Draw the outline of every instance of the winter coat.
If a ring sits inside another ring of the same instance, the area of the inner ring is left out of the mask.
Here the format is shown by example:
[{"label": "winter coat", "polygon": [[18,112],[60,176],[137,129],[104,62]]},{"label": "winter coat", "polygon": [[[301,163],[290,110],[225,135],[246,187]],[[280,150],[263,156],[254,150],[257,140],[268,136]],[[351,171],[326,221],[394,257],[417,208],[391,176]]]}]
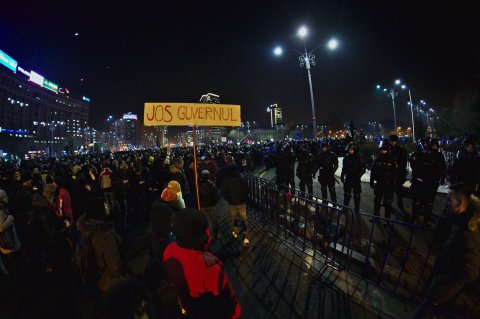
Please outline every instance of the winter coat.
[{"label": "winter coat", "polygon": [[370,177],[370,184],[374,184],[374,181],[388,189],[392,188],[393,190],[395,176],[396,174],[396,169],[394,159],[389,155],[384,156],[380,156],[375,159],[372,166]]},{"label": "winter coat", "polygon": [[317,164],[318,172],[320,177],[333,177],[338,167],[338,160],[337,156],[333,153],[329,151],[325,152],[320,152],[318,155],[317,160]]},{"label": "winter coat", "polygon": [[407,174],[407,160],[408,156],[406,151],[404,147],[399,145],[395,145],[397,146],[391,146],[390,149],[390,155],[392,158],[396,168],[395,175],[395,179],[397,184],[402,184],[405,182]]},{"label": "winter coat", "polygon": [[199,192],[200,202],[201,208],[212,207],[217,205],[219,198],[218,190],[217,189],[214,183],[208,179],[203,179],[200,184],[199,187]]},{"label": "winter coat", "polygon": [[97,284],[102,291],[106,291],[112,283],[123,278],[122,273],[122,263],[119,244],[121,240],[114,230],[112,224],[92,218],[87,218],[84,213],[77,222],[77,227],[82,237],[87,238],[91,235],[90,239],[96,256],[98,268],[101,274]]},{"label": "winter coat", "polygon": [[43,195],[34,192],[32,200],[33,210],[31,213],[35,214],[30,218],[32,223],[31,225],[37,233],[41,238],[43,240],[53,240],[55,236],[55,228],[53,220],[53,211],[52,206]]},{"label": "winter coat", "polygon": [[55,213],[57,217],[65,217],[69,218],[70,222],[74,220],[70,194],[67,189],[61,187],[56,190],[57,195],[55,199],[53,207]]},{"label": "winter coat", "polygon": [[301,153],[298,158],[299,159],[296,174],[301,180],[311,178],[316,172],[316,167],[314,158],[312,154],[310,153]]},{"label": "winter coat", "polygon": [[223,265],[218,258],[209,252],[199,250],[182,248],[175,242],[169,245],[164,252],[163,257],[163,261],[165,262],[168,274],[178,291],[180,300],[190,319],[198,319],[209,318],[213,319],[240,318],[241,314],[241,307],[237,300],[232,286],[228,278],[223,269]]},{"label": "winter coat", "polygon": [[[0,246],[0,252],[5,255],[10,254],[20,249],[22,245],[18,237],[14,224],[14,218],[13,216],[6,213],[5,208],[0,207],[0,235],[7,235],[7,232],[12,232],[8,235],[12,235],[15,244],[13,249],[10,249],[4,248]],[[5,233],[6,234],[1,234],[1,233]]]},{"label": "winter coat", "polygon": [[111,191],[112,189],[112,179],[111,179],[113,172],[108,168],[104,168],[99,177],[100,189],[103,191]]},{"label": "winter coat", "polygon": [[479,278],[480,270],[480,199],[472,194],[467,211],[461,214],[452,214],[440,221],[436,229],[436,236],[446,239],[437,256],[435,265],[434,277],[429,291],[429,295],[433,302],[440,304],[452,299],[458,294],[465,285],[475,282]]},{"label": "winter coat", "polygon": [[355,154],[351,155],[349,154],[344,157],[342,171],[341,175],[342,179],[353,180],[361,179],[362,175],[364,174],[366,169],[366,164],[362,158],[359,154]]},{"label": "winter coat", "polygon": [[241,205],[246,203],[248,198],[249,189],[248,188],[248,184],[245,178],[243,178],[237,171],[229,176],[223,183],[221,190],[222,195],[227,202],[231,205]]}]

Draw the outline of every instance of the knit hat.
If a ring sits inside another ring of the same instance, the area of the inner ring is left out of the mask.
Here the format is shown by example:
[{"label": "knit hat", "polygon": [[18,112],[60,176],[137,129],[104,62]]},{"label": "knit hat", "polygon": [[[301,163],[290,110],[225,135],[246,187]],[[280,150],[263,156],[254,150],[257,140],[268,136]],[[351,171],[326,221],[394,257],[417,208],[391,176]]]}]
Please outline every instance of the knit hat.
[{"label": "knit hat", "polygon": [[181,186],[178,181],[173,180],[169,182],[167,187],[172,189],[177,193],[181,192]]},{"label": "knit hat", "polygon": [[169,165],[170,163],[170,159],[168,157],[164,160],[164,164],[166,165]]},{"label": "knit hat", "polygon": [[180,247],[192,249],[203,250],[208,243],[207,227],[208,227],[206,218],[202,212],[198,210],[190,208],[179,210],[175,215],[173,232],[177,239],[177,243]]},{"label": "knit hat", "polygon": [[171,202],[176,200],[177,198],[177,194],[172,188],[168,188],[168,187],[164,189],[161,194],[161,199],[166,202]]},{"label": "knit hat", "polygon": [[39,169],[38,168],[34,168],[33,173],[35,174],[39,173]]},{"label": "knit hat", "polygon": [[201,173],[202,176],[207,176],[211,173],[209,171],[205,169],[206,170],[202,170]]}]

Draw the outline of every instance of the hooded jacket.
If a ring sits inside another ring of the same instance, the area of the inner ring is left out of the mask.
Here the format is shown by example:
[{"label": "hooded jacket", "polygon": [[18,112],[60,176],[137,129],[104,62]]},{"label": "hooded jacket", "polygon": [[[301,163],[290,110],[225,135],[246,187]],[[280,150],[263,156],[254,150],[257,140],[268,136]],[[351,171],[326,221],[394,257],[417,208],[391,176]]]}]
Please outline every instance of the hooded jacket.
[{"label": "hooded jacket", "polygon": [[122,264],[119,246],[120,239],[113,229],[113,224],[92,218],[87,218],[84,213],[77,222],[77,227],[82,237],[88,238],[91,234],[90,240],[94,250],[97,261],[97,265],[101,275],[97,284],[102,291],[106,291],[113,282],[123,278],[122,273]]},{"label": "hooded jacket", "polygon": [[[430,295],[434,303],[442,304],[448,301],[455,297],[465,285],[475,282],[479,278],[480,270],[480,199],[472,194],[467,210],[461,214],[452,214],[442,221],[437,227],[436,234],[442,236],[444,233],[446,239],[438,254],[435,266],[436,271],[433,278],[430,290]],[[442,228],[447,231],[442,232]]]}]

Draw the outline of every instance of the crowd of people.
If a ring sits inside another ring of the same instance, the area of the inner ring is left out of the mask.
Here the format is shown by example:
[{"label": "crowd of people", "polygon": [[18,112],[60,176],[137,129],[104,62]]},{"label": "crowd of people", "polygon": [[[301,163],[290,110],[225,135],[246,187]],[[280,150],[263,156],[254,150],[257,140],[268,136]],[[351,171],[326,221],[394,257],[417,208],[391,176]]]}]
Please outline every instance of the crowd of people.
[{"label": "crowd of people", "polygon": [[[229,205],[232,219],[231,232],[232,239],[241,238],[241,246],[249,246],[246,202],[248,194],[248,183],[240,173],[251,168],[242,147],[200,147],[198,159],[194,161],[192,148],[181,148],[57,158],[40,158],[11,162],[2,162],[0,168],[0,272],[16,283],[30,273],[46,274],[71,283],[67,290],[75,300],[80,294],[80,308],[90,316],[101,318],[173,318],[241,318],[241,308],[220,260],[211,252],[210,245],[218,236],[216,206],[222,196]],[[133,231],[134,241],[126,242]],[[70,318],[76,316],[70,313],[64,316]],[[199,176],[196,181],[195,164]]]},{"label": "crowd of people", "polygon": [[[343,183],[344,205],[348,206],[353,196],[353,211],[360,213],[361,179],[368,167],[357,143],[347,141],[344,153],[339,154],[339,141],[325,140],[282,141],[260,145],[205,145],[198,148],[198,158],[195,162],[192,147],[70,156],[59,158],[40,158],[0,163],[0,272],[17,280],[32,270],[71,280],[70,293],[85,295],[93,307],[82,307],[100,318],[183,318],[241,318],[241,307],[220,260],[210,250],[210,245],[219,235],[216,207],[222,196],[229,205],[231,217],[231,238],[240,238],[242,246],[249,246],[247,214],[248,183],[240,173],[254,169],[263,159],[266,167],[275,167],[278,189],[296,190],[295,176],[299,178],[299,194],[307,198],[313,194],[313,183],[318,175],[322,199],[337,203],[336,184]],[[467,140],[449,170],[436,139],[422,139],[416,145],[416,150],[409,155],[396,136],[392,135],[381,143],[371,166],[370,185],[374,190],[374,215],[379,216],[382,205],[387,219],[391,218],[393,196],[397,196],[398,208],[403,209],[404,183],[408,177],[408,163],[411,170],[412,222],[429,224],[437,188],[446,178],[453,184],[467,185],[469,190],[460,187],[453,190],[452,200],[463,203],[462,208],[451,206],[459,212],[470,212],[462,221],[464,231],[476,232],[466,245],[476,241],[478,230],[468,222],[478,211],[464,203],[479,193],[480,163],[473,141]],[[132,242],[126,243],[130,233],[140,227],[143,232]],[[340,181],[335,177],[341,155],[343,159]],[[424,313],[436,302],[432,296],[425,303]],[[470,272],[469,283],[478,273]],[[450,240],[458,245],[458,237]]]}]

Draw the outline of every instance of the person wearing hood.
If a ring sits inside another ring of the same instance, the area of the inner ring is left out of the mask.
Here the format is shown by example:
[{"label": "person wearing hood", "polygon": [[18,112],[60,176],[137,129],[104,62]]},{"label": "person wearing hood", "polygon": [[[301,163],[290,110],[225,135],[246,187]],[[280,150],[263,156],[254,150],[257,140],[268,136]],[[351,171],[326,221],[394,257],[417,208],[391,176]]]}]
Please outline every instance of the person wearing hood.
[{"label": "person wearing hood", "polygon": [[97,265],[100,275],[97,285],[102,291],[106,291],[112,283],[123,278],[122,261],[120,255],[120,246],[119,248],[120,239],[114,229],[113,224],[105,221],[105,206],[102,197],[90,197],[85,204],[85,213],[81,216],[77,222],[77,227],[81,237],[90,241],[93,248],[96,259]]},{"label": "person wearing hood", "polygon": [[473,194],[467,183],[457,183],[450,186],[447,201],[447,213],[437,224],[432,242],[443,242],[436,259],[432,273],[432,277],[424,300],[417,310],[413,318],[417,319],[424,318],[430,318],[455,299],[465,286],[475,283],[479,279],[480,269],[480,199]]},{"label": "person wearing hood", "polygon": [[163,254],[163,258],[169,278],[173,282],[178,293],[181,303],[189,318],[195,319],[200,318],[224,319],[229,318],[241,318],[241,306],[238,302],[233,288],[226,274],[223,269],[223,265],[217,257],[207,250],[211,239],[207,221],[203,213],[198,210],[188,208],[179,211],[175,215],[173,230],[177,240],[168,245]]},{"label": "person wearing hood", "polygon": [[180,184],[182,193],[186,196],[187,196],[188,192],[188,185],[186,176],[184,170],[184,163],[181,157],[175,157],[172,162],[172,164],[170,167],[170,173],[171,175],[170,180],[174,180],[178,182]]}]

